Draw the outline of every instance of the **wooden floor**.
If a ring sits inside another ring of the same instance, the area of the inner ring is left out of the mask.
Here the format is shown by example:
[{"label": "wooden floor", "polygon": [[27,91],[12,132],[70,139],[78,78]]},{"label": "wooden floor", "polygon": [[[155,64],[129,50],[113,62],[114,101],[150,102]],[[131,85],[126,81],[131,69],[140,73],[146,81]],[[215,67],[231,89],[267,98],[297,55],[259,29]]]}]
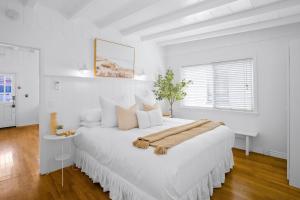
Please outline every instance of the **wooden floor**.
[{"label": "wooden floor", "polygon": [[[0,200],[25,200],[37,199],[41,200],[54,199],[70,199],[75,200],[79,199],[94,200],[94,199],[103,200],[109,199],[108,194],[103,192],[99,184],[93,184],[91,180],[77,169],[73,167],[66,168],[65,173],[65,184],[63,188],[61,186],[61,175],[60,171],[55,172],[48,175],[39,176],[39,150],[38,129],[35,125],[30,127],[0,129]],[[213,200],[293,200],[300,199],[300,190],[288,186],[286,178],[286,161],[281,159],[274,158],[252,153],[249,157],[245,157],[244,151],[234,149],[234,155],[235,165],[233,170],[226,175],[226,181],[222,188],[214,190]]]}]

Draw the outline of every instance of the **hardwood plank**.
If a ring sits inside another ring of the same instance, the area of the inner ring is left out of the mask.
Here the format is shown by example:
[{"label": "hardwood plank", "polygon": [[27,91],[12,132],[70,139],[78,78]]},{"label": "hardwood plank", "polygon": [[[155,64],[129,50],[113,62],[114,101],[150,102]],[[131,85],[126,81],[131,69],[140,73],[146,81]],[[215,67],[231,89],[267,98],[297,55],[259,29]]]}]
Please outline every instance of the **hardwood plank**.
[{"label": "hardwood plank", "polygon": [[[38,126],[32,126],[28,127],[24,127],[0,129],[0,199],[11,200],[26,199],[61,200],[71,199],[74,200],[109,200],[109,194],[103,190],[99,184],[95,184],[83,173],[78,169],[74,167],[69,167],[65,168],[65,183],[63,189],[61,186],[61,171],[57,171],[43,176],[39,175],[39,147]],[[233,149],[235,164],[234,168],[230,173],[226,174],[226,180],[222,188],[214,189],[214,193],[211,200],[293,200],[300,199],[300,190],[289,186],[286,177],[286,160],[275,158],[254,153],[247,157],[244,155],[244,151]]]}]

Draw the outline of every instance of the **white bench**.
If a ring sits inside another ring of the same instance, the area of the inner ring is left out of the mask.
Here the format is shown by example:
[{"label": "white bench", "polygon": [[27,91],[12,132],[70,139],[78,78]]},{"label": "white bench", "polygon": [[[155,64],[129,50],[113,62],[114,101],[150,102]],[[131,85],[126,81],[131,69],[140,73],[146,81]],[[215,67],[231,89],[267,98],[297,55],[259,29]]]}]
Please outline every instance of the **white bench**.
[{"label": "white bench", "polygon": [[253,138],[257,136],[258,134],[258,132],[235,132],[236,134],[245,136],[246,141],[245,142],[245,153],[247,157],[249,154],[250,145],[249,147],[250,144],[249,143],[250,137]]}]

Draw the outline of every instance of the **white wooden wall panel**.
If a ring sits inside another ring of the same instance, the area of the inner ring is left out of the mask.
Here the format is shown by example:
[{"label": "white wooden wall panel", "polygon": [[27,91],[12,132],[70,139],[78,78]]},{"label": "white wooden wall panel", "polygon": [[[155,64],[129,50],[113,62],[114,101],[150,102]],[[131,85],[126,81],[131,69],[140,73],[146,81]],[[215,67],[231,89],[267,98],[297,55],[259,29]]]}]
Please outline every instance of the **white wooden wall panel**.
[{"label": "white wooden wall panel", "polygon": [[299,87],[300,85],[300,40],[295,40],[290,43],[290,113],[290,124],[289,147],[289,178],[290,184],[296,187],[300,187],[300,103],[300,91]]}]

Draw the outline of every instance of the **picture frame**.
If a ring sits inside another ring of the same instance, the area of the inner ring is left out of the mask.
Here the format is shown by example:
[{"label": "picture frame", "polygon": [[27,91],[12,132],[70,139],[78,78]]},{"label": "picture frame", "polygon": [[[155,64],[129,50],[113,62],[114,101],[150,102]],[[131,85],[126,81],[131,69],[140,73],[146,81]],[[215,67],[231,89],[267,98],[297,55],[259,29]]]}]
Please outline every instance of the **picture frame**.
[{"label": "picture frame", "polygon": [[125,78],[134,79],[135,54],[135,48],[131,46],[119,43],[101,39],[96,38],[94,41],[94,77],[108,77],[121,78]]}]

